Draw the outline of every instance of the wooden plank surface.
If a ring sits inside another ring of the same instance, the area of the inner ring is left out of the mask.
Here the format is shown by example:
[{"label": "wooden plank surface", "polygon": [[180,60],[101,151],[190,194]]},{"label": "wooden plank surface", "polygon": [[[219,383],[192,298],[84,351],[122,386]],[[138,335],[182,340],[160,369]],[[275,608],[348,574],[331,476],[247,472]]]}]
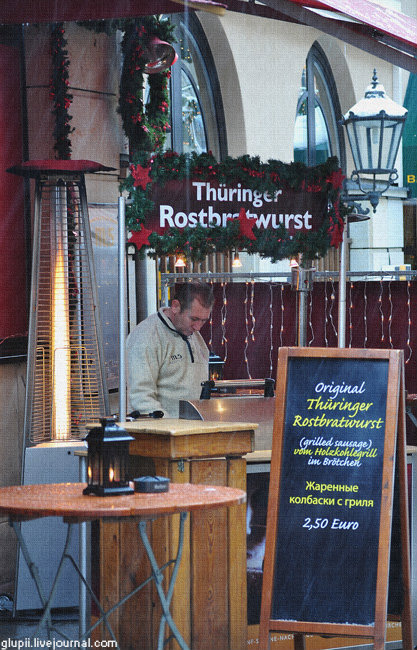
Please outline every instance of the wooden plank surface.
[{"label": "wooden plank surface", "polygon": [[[190,604],[191,600],[190,559],[190,516],[188,516],[184,530],[184,543],[182,557],[177,576],[176,585],[170,610],[174,620],[187,645],[191,645],[191,617]],[[168,519],[161,519],[152,523],[152,542],[159,565],[176,556],[178,547],[179,521],[180,516],[176,515]],[[155,459],[155,470],[158,476],[167,476],[173,482],[182,484],[190,482],[190,462],[186,461],[180,463],[171,461],[167,459]],[[156,648],[158,628],[162,610],[153,584],[152,606],[153,610],[153,648]],[[168,646],[169,650],[175,650],[178,646],[175,641],[170,641]],[[172,567],[166,572],[171,578],[172,572]]]},{"label": "wooden plank surface", "polygon": [[160,435],[179,436],[194,435],[221,432],[235,432],[244,431],[250,429],[255,430],[259,425],[255,422],[232,422],[210,421],[188,420],[172,418],[166,418],[156,419],[149,418],[145,419],[141,419],[131,422],[121,422],[117,424],[131,434],[140,433],[151,433],[156,436]]},{"label": "wooden plank surface", "polygon": [[409,515],[407,471],[406,447],[406,424],[405,385],[404,366],[402,366],[402,371],[399,406],[397,452],[397,460],[399,467],[399,476],[405,478],[400,483],[400,511],[401,533],[401,550],[403,593],[403,607],[401,616],[402,630],[402,638],[404,650],[412,650],[413,644],[412,606],[411,597],[411,565],[410,542]]},{"label": "wooden plank surface", "polygon": [[[151,598],[152,584],[149,583],[125,603],[120,611],[119,632],[117,637],[120,647],[124,650],[136,650],[142,647],[146,647],[152,637],[152,602]],[[119,598],[123,598],[150,576],[150,564],[144,548],[139,536],[137,522],[120,522],[119,527],[120,549],[120,575]],[[146,526],[150,535],[150,521]]]},{"label": "wooden plank surface", "polygon": [[209,485],[171,483],[167,493],[137,493],[102,497],[83,494],[84,483],[60,483],[54,484],[11,486],[0,488],[0,510],[16,520],[21,516],[32,515],[40,517],[55,516],[74,522],[97,519],[152,518],[158,515],[167,515],[187,511],[228,506],[237,503],[245,503],[246,496],[244,491],[217,484],[210,489]]},{"label": "wooden plank surface", "polygon": [[[228,512],[228,546],[229,624],[229,650],[240,650],[247,646],[247,561],[246,538],[246,505],[232,506]],[[230,486],[237,487],[246,491],[246,464],[243,458],[230,458],[228,462],[228,478],[226,483]]]},{"label": "wooden plank surface", "polygon": [[[104,522],[100,529],[99,547],[100,557],[100,585],[106,585],[106,589],[100,592],[100,603],[105,612],[107,611],[118,602],[119,598],[120,586],[121,579],[120,572],[120,527],[118,522]],[[114,613],[109,617],[109,622],[117,639],[120,632],[120,612],[117,608]],[[100,624],[99,629],[98,638],[102,640],[111,638],[104,624]]]},{"label": "wooden plank surface", "polygon": [[[203,650],[240,650],[246,646],[247,634],[246,595],[246,505],[233,507],[230,516],[227,510],[216,512],[210,509],[199,519],[195,512],[189,514],[185,527],[184,548],[171,607],[171,613],[188,645]],[[246,491],[246,463],[241,457],[253,449],[254,431],[257,425],[249,423],[218,423],[177,420],[152,421],[148,420],[125,424],[135,441],[130,445],[130,457],[146,464],[153,463],[153,468],[148,473],[170,477],[173,486],[201,481],[205,484],[226,485]],[[132,648],[136,634],[136,648],[155,650],[161,610],[153,585],[149,600],[152,610],[151,638],[147,638],[148,626],[140,630],[134,623],[134,606],[122,623],[131,627],[124,637],[127,650]],[[177,552],[179,515],[152,522],[152,544],[160,566]],[[122,580],[130,581],[135,571],[136,550],[129,563],[129,548],[123,548],[128,536],[122,542],[121,557],[125,563]],[[172,639],[167,646],[171,650],[177,650],[178,644]],[[218,645],[212,646],[215,637]]]},{"label": "wooden plank surface", "polygon": [[[191,583],[191,515],[187,519],[184,532],[184,544],[182,558],[177,577],[176,588],[173,599],[171,610],[174,619],[177,623],[182,634],[188,645],[191,647],[192,639],[192,620],[190,604],[192,600]],[[178,462],[169,460],[169,476],[172,481],[176,483],[182,483],[191,482],[191,461]],[[179,525],[179,516],[170,518],[169,525],[169,545],[171,557],[177,552]],[[170,646],[170,650],[177,650],[177,645],[175,641],[171,641]]]},{"label": "wooden plank surface", "polygon": [[214,457],[227,455],[242,455],[252,451],[254,447],[254,430],[248,429],[236,432],[222,431],[214,433],[200,433],[196,435],[191,434],[171,436],[160,432],[157,436],[146,432],[131,432],[135,439],[129,446],[129,453],[154,458],[169,458],[173,459]]},{"label": "wooden plank surface", "polygon": [[[193,513],[191,528],[192,584],[192,626],[193,632],[192,647],[201,650],[224,650],[229,647],[228,628],[228,548],[227,511],[208,509],[199,513]],[[193,482],[222,485],[227,484],[227,468],[225,459],[213,460],[193,461],[191,478]]]}]

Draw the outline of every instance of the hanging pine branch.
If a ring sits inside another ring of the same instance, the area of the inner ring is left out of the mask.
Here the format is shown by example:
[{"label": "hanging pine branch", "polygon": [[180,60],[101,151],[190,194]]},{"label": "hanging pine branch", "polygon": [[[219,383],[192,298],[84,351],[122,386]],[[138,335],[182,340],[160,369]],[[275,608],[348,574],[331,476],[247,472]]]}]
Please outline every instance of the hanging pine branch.
[{"label": "hanging pine branch", "polygon": [[132,157],[144,151],[155,151],[163,146],[169,127],[169,97],[168,82],[171,75],[170,70],[147,75],[149,91],[148,99],[145,98],[145,65],[147,61],[146,54],[150,41],[154,37],[171,44],[175,42],[174,31],[175,27],[166,17],[156,15],[133,19],[123,19],[82,22],[76,23],[96,33],[105,33],[109,35],[117,29],[123,32],[122,44],[123,62],[120,85],[118,110],[122,119],[123,130],[129,141],[130,152]]},{"label": "hanging pine branch", "polygon": [[69,67],[70,63],[66,47],[67,41],[64,36],[65,32],[63,23],[58,23],[52,26],[51,39],[51,47],[52,69],[50,81],[50,97],[53,102],[53,106],[52,112],[55,117],[55,125],[53,133],[55,141],[54,148],[58,159],[71,159],[71,141],[69,136],[75,130],[69,125],[72,118],[68,110],[72,102],[73,97],[69,90]]},{"label": "hanging pine branch", "polygon": [[157,16],[149,16],[126,24],[122,44],[122,50],[124,59],[120,85],[119,104],[119,109],[122,119],[124,131],[128,138],[131,154],[134,155],[141,151],[154,151],[163,146],[169,126],[169,104],[168,81],[170,77],[170,70],[159,73],[148,75],[149,93],[149,98],[145,106],[145,85],[144,70],[146,62],[146,51],[152,37],[156,37],[171,44],[174,40],[173,33],[174,26],[166,19],[162,19]]}]

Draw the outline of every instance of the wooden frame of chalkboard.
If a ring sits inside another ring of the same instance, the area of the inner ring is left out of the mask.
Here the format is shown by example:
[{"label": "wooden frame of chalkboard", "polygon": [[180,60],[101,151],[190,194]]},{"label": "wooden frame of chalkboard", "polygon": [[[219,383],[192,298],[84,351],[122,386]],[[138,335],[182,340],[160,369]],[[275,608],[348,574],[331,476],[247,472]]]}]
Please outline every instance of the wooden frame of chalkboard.
[{"label": "wooden frame of chalkboard", "polygon": [[[304,648],[305,634],[363,637],[371,639],[376,650],[384,649],[391,578],[397,578],[390,610],[402,620],[403,650],[412,650],[411,605],[406,471],[404,363],[403,351],[335,348],[281,348],[279,352],[268,508],[259,639],[260,650],[268,650],[272,631],[293,632],[296,649]],[[398,531],[395,543],[391,545],[392,533],[397,525]],[[392,516],[395,495],[396,518]]]}]

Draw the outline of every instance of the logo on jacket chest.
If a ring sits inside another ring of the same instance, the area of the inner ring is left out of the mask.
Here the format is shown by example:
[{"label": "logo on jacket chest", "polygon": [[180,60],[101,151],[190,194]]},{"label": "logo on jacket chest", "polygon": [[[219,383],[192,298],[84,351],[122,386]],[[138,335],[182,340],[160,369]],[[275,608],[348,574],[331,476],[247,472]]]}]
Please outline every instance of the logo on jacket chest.
[{"label": "logo on jacket chest", "polygon": [[184,356],[178,353],[176,354],[172,354],[170,357],[170,363],[173,363],[182,359],[183,357]]}]

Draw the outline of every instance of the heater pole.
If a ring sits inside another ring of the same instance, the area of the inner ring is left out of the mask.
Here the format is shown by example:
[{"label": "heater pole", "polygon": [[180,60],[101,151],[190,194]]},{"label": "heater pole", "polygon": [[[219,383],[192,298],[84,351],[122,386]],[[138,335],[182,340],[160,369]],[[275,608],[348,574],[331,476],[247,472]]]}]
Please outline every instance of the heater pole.
[{"label": "heater pole", "polygon": [[344,219],[343,236],[341,245],[340,258],[339,283],[338,310],[338,348],[344,348],[346,343],[346,282],[347,274],[346,270],[347,254],[347,218]]},{"label": "heater pole", "polygon": [[126,246],[125,223],[125,198],[121,195],[118,200],[118,271],[119,303],[119,421],[123,422],[126,421],[126,353],[125,349],[126,329],[126,261],[125,250]]}]

